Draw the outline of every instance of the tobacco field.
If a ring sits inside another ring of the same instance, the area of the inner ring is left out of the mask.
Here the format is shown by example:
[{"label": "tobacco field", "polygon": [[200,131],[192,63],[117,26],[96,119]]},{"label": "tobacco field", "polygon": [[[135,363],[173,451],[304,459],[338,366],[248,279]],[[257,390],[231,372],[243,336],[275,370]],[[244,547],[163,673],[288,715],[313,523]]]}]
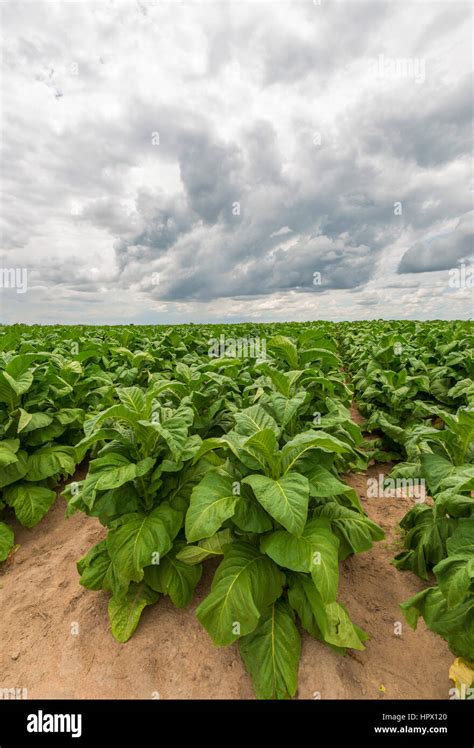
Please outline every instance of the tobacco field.
[{"label": "tobacco field", "polygon": [[[421,617],[430,631],[445,640],[453,656],[468,666],[474,661],[474,393],[473,328],[471,322],[371,322],[99,327],[0,327],[0,573],[7,575],[17,550],[12,520],[41,533],[41,522],[60,494],[66,498],[68,518],[77,512],[98,519],[107,534],[77,562],[77,584],[107,598],[111,637],[124,644],[133,636],[144,610],[167,596],[177,609],[190,605],[207,563],[215,568],[212,585],[195,614],[216,647],[237,646],[258,699],[286,699],[297,695],[302,636],[315,637],[341,656],[356,650],[361,661],[372,631],[360,628],[338,596],[340,567],[351,555],[364,553],[385,537],[382,528],[370,519],[344,476],[366,471],[369,465],[390,463],[389,483],[426,486],[426,494],[404,515],[393,563],[400,574],[418,575],[425,587],[412,598],[399,601],[402,618],[415,629]],[[354,420],[354,406],[363,418]]]}]

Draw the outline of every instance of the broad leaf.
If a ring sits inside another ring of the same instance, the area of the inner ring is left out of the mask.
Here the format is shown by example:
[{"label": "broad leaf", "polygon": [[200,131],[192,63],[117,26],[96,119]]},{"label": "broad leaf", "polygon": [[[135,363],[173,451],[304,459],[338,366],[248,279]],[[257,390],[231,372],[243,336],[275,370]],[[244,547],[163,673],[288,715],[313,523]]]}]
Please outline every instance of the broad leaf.
[{"label": "broad leaf", "polygon": [[337,593],[339,573],[338,566],[338,550],[339,542],[336,536],[332,533],[329,520],[321,518],[309,521],[300,537],[296,537],[284,531],[278,531],[265,537],[261,543],[261,549],[265,552],[278,564],[293,571],[310,573],[324,603],[335,601]]},{"label": "broad leaf", "polygon": [[451,555],[436,565],[433,570],[435,574],[440,588],[447,601],[448,607],[452,607],[462,602],[470,590],[474,577],[474,552],[471,550],[468,555]]},{"label": "broad leaf", "polygon": [[9,554],[14,545],[14,534],[10,527],[4,523],[0,521],[0,562],[4,561],[8,558]]},{"label": "broad leaf", "polygon": [[210,634],[215,644],[219,646],[230,644],[238,638],[254,631],[263,612],[270,605],[281,595],[284,582],[284,576],[273,562],[254,546],[243,542],[237,542],[226,547],[224,557],[215,574],[210,593],[197,609],[196,613],[200,621]]},{"label": "broad leaf", "polygon": [[130,580],[141,581],[144,574],[143,569],[164,556],[171,549],[173,540],[179,530],[181,522],[181,513],[174,510],[167,504],[161,504],[149,514],[134,513],[123,516],[109,532],[107,539],[107,546],[110,557],[120,572]]},{"label": "broad leaf", "polygon": [[34,482],[40,481],[59,474],[73,475],[76,465],[74,448],[60,445],[55,445],[48,447],[42,447],[29,456],[26,480]]},{"label": "broad leaf", "polygon": [[262,430],[271,429],[278,438],[279,434],[279,429],[275,421],[261,405],[254,405],[250,407],[235,413],[234,417],[236,425],[235,430],[239,435],[250,437]]},{"label": "broad leaf", "polygon": [[289,532],[295,535],[301,535],[305,526],[308,510],[309,488],[308,480],[300,474],[295,472],[287,474],[277,481],[262,475],[249,475],[241,481],[251,486],[257,499],[267,512]]},{"label": "broad leaf", "polygon": [[208,558],[215,557],[223,555],[225,546],[230,543],[235,542],[235,537],[230,529],[225,529],[208,538],[202,540],[196,545],[185,545],[177,554],[176,558],[187,564],[192,565],[198,564]]},{"label": "broad leaf", "polygon": [[144,583],[136,584],[132,582],[128,591],[122,595],[113,595],[110,599],[108,609],[112,632],[116,640],[123,643],[130,639],[138,625],[142,612],[146,606],[156,603],[159,598],[159,593],[153,590]]},{"label": "broad leaf", "polygon": [[349,447],[341,441],[335,437],[322,431],[307,431],[299,434],[286,444],[281,453],[282,472],[287,473],[293,469],[304,456],[311,450],[319,449],[324,452],[341,454],[350,451]]},{"label": "broad leaf", "polygon": [[56,499],[56,492],[43,487],[24,482],[25,483],[17,483],[5,489],[4,494],[5,501],[14,508],[16,516],[20,523],[26,527],[30,528],[37,524],[46,514]]},{"label": "broad leaf", "polygon": [[169,596],[174,605],[179,608],[186,607],[191,600],[196,586],[202,576],[202,565],[189,565],[177,558],[177,553],[183,549],[184,543],[176,543],[172,551],[160,560],[158,564],[145,568],[145,581],[152,589]]},{"label": "broad leaf", "polygon": [[246,667],[251,675],[257,699],[286,699],[296,695],[298,671],[301,649],[301,641],[291,609],[283,600],[277,600],[274,604],[270,605],[263,614],[257,627],[253,632],[241,638],[239,642],[239,649]]},{"label": "broad leaf", "polygon": [[236,504],[239,497],[234,491],[232,478],[228,475],[218,471],[207,472],[201,482],[192,490],[190,505],[186,516],[185,529],[188,542],[196,541],[213,535],[222,526],[223,522],[234,514]]}]

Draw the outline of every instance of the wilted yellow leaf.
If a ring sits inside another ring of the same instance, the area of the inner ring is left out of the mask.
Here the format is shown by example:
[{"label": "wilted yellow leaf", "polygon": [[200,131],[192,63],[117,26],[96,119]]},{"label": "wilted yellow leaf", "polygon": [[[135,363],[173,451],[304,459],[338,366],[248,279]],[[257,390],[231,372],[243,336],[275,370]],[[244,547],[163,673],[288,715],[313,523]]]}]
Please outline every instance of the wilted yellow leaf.
[{"label": "wilted yellow leaf", "polygon": [[449,670],[449,678],[454,681],[456,687],[459,688],[464,684],[468,689],[474,682],[474,663],[471,663],[461,658],[456,658]]}]

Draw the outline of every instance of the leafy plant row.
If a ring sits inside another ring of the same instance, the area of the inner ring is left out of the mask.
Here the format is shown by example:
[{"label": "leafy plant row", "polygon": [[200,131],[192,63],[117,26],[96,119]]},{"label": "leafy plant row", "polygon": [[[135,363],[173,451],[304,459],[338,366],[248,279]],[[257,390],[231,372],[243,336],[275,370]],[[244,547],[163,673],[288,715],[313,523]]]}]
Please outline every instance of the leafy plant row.
[{"label": "leafy plant row", "polygon": [[[393,560],[398,569],[410,570],[427,581],[433,572],[436,583],[400,606],[413,627],[421,615],[428,627],[446,639],[453,653],[468,660],[474,660],[474,448],[474,398],[472,344],[472,326],[457,322],[447,329],[443,323],[434,323],[428,328],[420,323],[392,323],[378,342],[369,342],[367,329],[364,325],[347,330],[346,349],[361,409],[367,416],[366,428],[381,432],[388,457],[400,455],[405,459],[392,470],[390,478],[425,480],[429,493],[428,502],[415,504],[401,521],[404,549]],[[362,346],[367,352],[362,360]]]},{"label": "leafy plant row", "polygon": [[259,698],[285,698],[295,694],[301,645],[299,625],[341,654],[348,648],[362,649],[367,635],[352,622],[346,608],[337,600],[340,561],[352,553],[368,550],[384,533],[364,515],[355,492],[337,477],[341,471],[367,465],[361,433],[346,409],[351,400],[333,339],[311,327],[293,339],[280,335],[269,338],[267,360],[208,359],[195,337],[194,347],[169,373],[169,378],[151,375],[148,388],[124,387],[117,390],[120,403],[85,421],[85,438],[77,445],[78,457],[93,450],[88,477],[66,490],[70,512],[81,510],[100,519],[108,535],[78,563],[83,586],[110,592],[109,613],[113,635],[121,642],[132,636],[144,608],[166,594],[178,608],[189,604],[207,558],[221,559],[208,596],[197,609],[197,616],[218,647],[238,642],[242,656]]},{"label": "leafy plant row", "polygon": [[[101,520],[107,536],[77,563],[83,586],[110,594],[109,610],[112,632],[120,642],[130,639],[145,608],[167,595],[178,608],[190,603],[206,562],[218,564],[209,595],[197,609],[197,616],[218,647],[236,642],[260,698],[285,698],[296,693],[302,629],[343,655],[347,648],[363,649],[366,637],[337,598],[339,565],[348,555],[366,550],[384,534],[363,512],[356,495],[342,479],[343,472],[366,469],[369,459],[405,459],[394,475],[425,475],[436,504],[416,505],[404,520],[405,548],[395,563],[425,576],[434,568],[439,584],[427,596],[406,603],[406,614],[412,624],[420,614],[459,651],[472,650],[472,550],[467,542],[472,514],[472,361],[467,354],[473,333],[464,323],[290,323],[259,325],[97,328],[5,328],[0,334],[0,505],[29,527],[41,519],[54,501],[56,485],[87,457],[90,461],[86,478],[67,487],[68,513],[80,510]],[[380,437],[367,444],[350,414],[354,386],[368,428]],[[0,560],[8,556],[14,542],[9,524],[0,523]],[[265,342],[244,358],[236,357],[234,342],[243,339]],[[464,592],[462,599],[448,592],[451,583]],[[451,631],[453,609],[463,622]],[[447,572],[438,565],[453,557]],[[212,352],[225,339],[219,356]]]}]

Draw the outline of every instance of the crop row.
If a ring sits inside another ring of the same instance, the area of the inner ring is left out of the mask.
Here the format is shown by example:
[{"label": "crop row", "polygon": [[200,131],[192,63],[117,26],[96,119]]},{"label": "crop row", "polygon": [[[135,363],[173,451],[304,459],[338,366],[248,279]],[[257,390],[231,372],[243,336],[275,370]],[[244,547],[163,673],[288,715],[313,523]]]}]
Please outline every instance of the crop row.
[{"label": "crop row", "polygon": [[381,326],[380,335],[375,334],[374,325],[360,324],[345,331],[344,346],[353,376],[352,380],[360,409],[367,417],[366,428],[382,435],[387,458],[396,457],[403,459],[391,472],[391,478],[405,483],[425,481],[429,494],[427,500],[415,504],[402,520],[404,550],[397,555],[394,562],[398,569],[411,571],[426,580],[433,572],[436,582],[402,604],[402,608],[409,623],[415,628],[419,617],[423,617],[428,628],[446,639],[452,652],[470,661],[474,660],[474,475],[474,371],[472,326],[468,323],[433,323],[429,325],[411,322],[401,322]]},{"label": "crop row", "polygon": [[[340,562],[352,554],[368,550],[384,533],[366,516],[355,492],[342,479],[344,472],[365,470],[370,460],[404,459],[393,475],[425,476],[435,503],[417,504],[404,519],[405,547],[396,564],[425,576],[433,566],[439,582],[404,605],[410,623],[423,614],[429,627],[443,635],[457,654],[473,653],[472,553],[474,545],[472,501],[473,373],[469,356],[470,330],[464,323],[291,323],[256,325],[100,328],[6,328],[0,332],[0,492],[6,522],[0,522],[0,561],[14,552],[14,536],[7,519],[12,512],[28,528],[39,522],[55,500],[57,484],[75,474],[76,466],[87,459],[87,477],[69,483],[64,492],[70,514],[79,511],[99,519],[107,535],[77,563],[82,586],[108,592],[111,630],[117,641],[126,642],[134,633],[144,609],[166,595],[178,608],[190,604],[206,562],[218,562],[209,594],[195,612],[217,647],[237,643],[259,698],[286,698],[296,693],[302,629],[343,655],[347,648],[363,650],[366,637],[337,598]],[[368,443],[349,413],[354,388],[367,428],[379,438]],[[463,616],[446,635],[450,617]]]}]

